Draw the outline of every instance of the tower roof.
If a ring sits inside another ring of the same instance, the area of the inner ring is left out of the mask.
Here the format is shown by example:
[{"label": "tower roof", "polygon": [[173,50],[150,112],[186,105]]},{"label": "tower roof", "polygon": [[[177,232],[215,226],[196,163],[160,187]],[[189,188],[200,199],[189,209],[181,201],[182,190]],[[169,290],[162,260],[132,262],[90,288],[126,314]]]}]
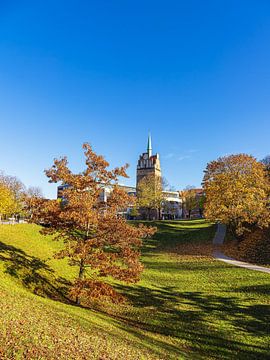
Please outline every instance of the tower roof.
[{"label": "tower roof", "polygon": [[150,156],[152,155],[152,144],[151,135],[149,132],[148,139],[147,151]]}]

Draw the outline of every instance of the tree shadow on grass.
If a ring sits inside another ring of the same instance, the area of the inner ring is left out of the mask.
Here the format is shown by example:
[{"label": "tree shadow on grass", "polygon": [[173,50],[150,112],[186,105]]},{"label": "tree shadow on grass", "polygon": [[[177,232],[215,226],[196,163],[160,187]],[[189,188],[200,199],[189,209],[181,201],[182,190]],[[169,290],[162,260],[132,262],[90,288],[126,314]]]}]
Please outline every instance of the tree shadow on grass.
[{"label": "tree shadow on grass", "polygon": [[147,313],[146,319],[133,320],[128,314],[119,316],[121,320],[133,325],[139,336],[142,336],[136,328],[165,336],[169,336],[178,339],[187,346],[196,358],[241,359],[269,359],[269,349],[267,344],[258,343],[258,337],[266,338],[269,333],[270,306],[259,304],[251,305],[233,296],[220,296],[199,292],[180,292],[172,287],[158,287],[151,289],[140,286],[127,287],[122,285],[117,287],[127,295],[130,303],[137,307],[145,308],[142,312]]},{"label": "tree shadow on grass", "polygon": [[0,243],[0,261],[4,262],[5,273],[6,273],[15,278],[26,288],[35,294],[40,296],[49,298],[67,303],[72,303],[68,298],[68,288],[71,284],[65,279],[60,277],[56,278],[54,274],[54,270],[48,266],[45,261],[43,261],[33,256],[28,255],[22,250],[11,245],[7,245],[1,242]]},{"label": "tree shadow on grass", "polygon": [[237,288],[236,291],[247,293],[248,292],[252,294],[263,295],[270,295],[270,283],[269,285],[265,285],[265,284],[263,285],[259,285],[245,286]]},{"label": "tree shadow on grass", "polygon": [[[199,245],[202,247],[206,246],[211,243],[215,231],[216,225],[209,225],[208,227],[196,228],[182,228],[178,225],[186,225],[186,222],[178,221],[168,223],[164,222],[158,222],[149,225],[156,225],[158,228],[158,232],[150,239],[143,241],[142,254],[149,256],[150,253],[165,252],[176,253],[181,252],[182,248],[187,246],[194,245]],[[191,247],[190,249],[187,249],[189,255],[197,256],[196,255]],[[204,219],[202,223],[205,223]]]},{"label": "tree shadow on grass", "polygon": [[221,270],[229,268],[228,267],[228,265],[221,263],[217,265],[214,261],[205,261],[204,263],[200,261],[197,262],[190,260],[174,262],[170,261],[162,261],[158,262],[154,261],[151,261],[147,259],[143,262],[147,270],[152,270],[159,271],[164,274],[168,273],[172,273],[176,276],[178,272],[191,271],[195,272],[200,271],[208,271],[212,269],[213,267],[213,271]]}]

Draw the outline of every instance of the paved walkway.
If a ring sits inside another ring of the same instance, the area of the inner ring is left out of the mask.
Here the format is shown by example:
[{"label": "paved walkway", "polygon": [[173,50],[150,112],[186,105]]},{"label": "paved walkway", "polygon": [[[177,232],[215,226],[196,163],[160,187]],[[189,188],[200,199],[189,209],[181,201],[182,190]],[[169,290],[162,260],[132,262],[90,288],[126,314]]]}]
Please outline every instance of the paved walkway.
[{"label": "paved walkway", "polygon": [[228,264],[248,269],[253,270],[264,272],[270,274],[270,268],[268,268],[251,264],[246,262],[238,261],[223,254],[218,248],[223,244],[226,232],[226,226],[222,224],[218,224],[217,230],[215,236],[213,240],[214,250],[213,255],[215,259],[228,263]]}]

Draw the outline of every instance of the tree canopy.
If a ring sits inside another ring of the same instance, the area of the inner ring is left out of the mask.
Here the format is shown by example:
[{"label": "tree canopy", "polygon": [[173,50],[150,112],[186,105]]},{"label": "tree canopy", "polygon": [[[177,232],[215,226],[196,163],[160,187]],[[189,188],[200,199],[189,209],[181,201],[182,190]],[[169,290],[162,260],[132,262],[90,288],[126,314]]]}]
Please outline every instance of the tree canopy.
[{"label": "tree canopy", "polygon": [[243,234],[245,230],[249,230],[251,226],[256,226],[263,227],[268,226],[270,220],[269,207],[269,180],[265,173],[263,164],[250,155],[242,154],[219,157],[218,159],[209,163],[206,168],[203,183],[204,189],[206,194],[205,211],[205,216],[211,220],[219,220],[228,225],[238,235]]},{"label": "tree canopy", "polygon": [[17,203],[13,193],[5,184],[1,183],[0,184],[0,221],[2,217],[3,216],[10,215],[17,211]]},{"label": "tree canopy", "polygon": [[[64,241],[65,246],[56,256],[60,258],[67,257],[71,266],[78,266],[78,274],[71,290],[71,294],[77,302],[97,299],[101,297],[109,298],[116,301],[123,299],[105,279],[109,277],[126,282],[137,282],[143,267],[139,260],[140,254],[141,238],[152,235],[156,230],[142,225],[136,227],[131,225],[119,215],[120,211],[132,202],[132,198],[118,186],[119,176],[127,177],[126,170],[128,165],[109,170],[109,163],[101,156],[96,154],[89,144],[83,144],[86,168],[83,172],[75,174],[69,169],[66,157],[54,161],[54,165],[45,172],[50,182],[60,182],[69,186],[63,191],[63,201],[53,200],[36,199],[35,209],[33,219],[37,223],[41,222],[48,225],[41,231],[45,234],[52,234],[55,239]],[[101,200],[101,194],[104,187],[110,188],[111,192],[106,203]]]},{"label": "tree canopy", "polygon": [[195,208],[199,206],[198,203],[197,195],[196,190],[193,186],[188,186],[183,190],[182,190],[180,194],[183,202],[183,206],[188,215],[189,219],[191,217],[191,213]]},{"label": "tree canopy", "polygon": [[12,205],[8,214],[17,213],[21,213],[23,210],[24,204],[25,186],[16,176],[12,176],[4,174],[1,170],[0,175],[0,185],[4,188],[8,189],[10,195],[12,199]]},{"label": "tree canopy", "polygon": [[158,219],[160,216],[160,212],[164,198],[163,191],[163,185],[162,179],[151,174],[141,179],[138,185],[137,190],[137,206],[143,210],[145,209],[147,211],[148,219],[150,219],[151,210],[156,210]]}]

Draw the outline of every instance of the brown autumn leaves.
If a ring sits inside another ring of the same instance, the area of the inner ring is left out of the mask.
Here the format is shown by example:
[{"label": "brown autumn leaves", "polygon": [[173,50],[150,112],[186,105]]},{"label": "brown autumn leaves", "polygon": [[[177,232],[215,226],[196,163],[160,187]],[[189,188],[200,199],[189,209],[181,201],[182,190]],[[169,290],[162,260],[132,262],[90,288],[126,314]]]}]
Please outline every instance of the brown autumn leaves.
[{"label": "brown autumn leaves", "polygon": [[269,170],[262,162],[258,162],[254,157],[244,154],[225,156],[209,163],[206,168],[203,183],[206,196],[205,209],[204,215],[210,220],[216,221],[218,220],[224,224],[228,225],[233,234],[240,239],[248,233],[254,231],[259,228],[262,229],[268,229],[270,222],[269,200],[270,192],[270,185]]},{"label": "brown autumn leaves", "polygon": [[[48,224],[48,227],[43,228],[42,233],[53,235],[56,239],[64,241],[65,247],[56,256],[60,258],[67,258],[70,264],[78,267],[78,275],[71,290],[71,296],[78,304],[101,298],[105,298],[120,302],[124,298],[115,290],[109,282],[111,278],[129,283],[138,281],[143,267],[140,261],[140,248],[142,243],[141,239],[154,234],[155,228],[142,225],[135,227],[128,223],[118,213],[132,204],[133,199],[117,185],[120,177],[127,177],[126,170],[128,165],[108,171],[109,164],[102,156],[95,154],[89,144],[83,144],[86,169],[78,174],[72,173],[68,166],[67,158],[54,161],[54,165],[45,172],[50,182],[59,182],[70,185],[63,192],[63,201],[36,199],[36,203],[33,218],[33,222]],[[111,190],[107,202],[102,201],[101,194],[104,187]]]}]

